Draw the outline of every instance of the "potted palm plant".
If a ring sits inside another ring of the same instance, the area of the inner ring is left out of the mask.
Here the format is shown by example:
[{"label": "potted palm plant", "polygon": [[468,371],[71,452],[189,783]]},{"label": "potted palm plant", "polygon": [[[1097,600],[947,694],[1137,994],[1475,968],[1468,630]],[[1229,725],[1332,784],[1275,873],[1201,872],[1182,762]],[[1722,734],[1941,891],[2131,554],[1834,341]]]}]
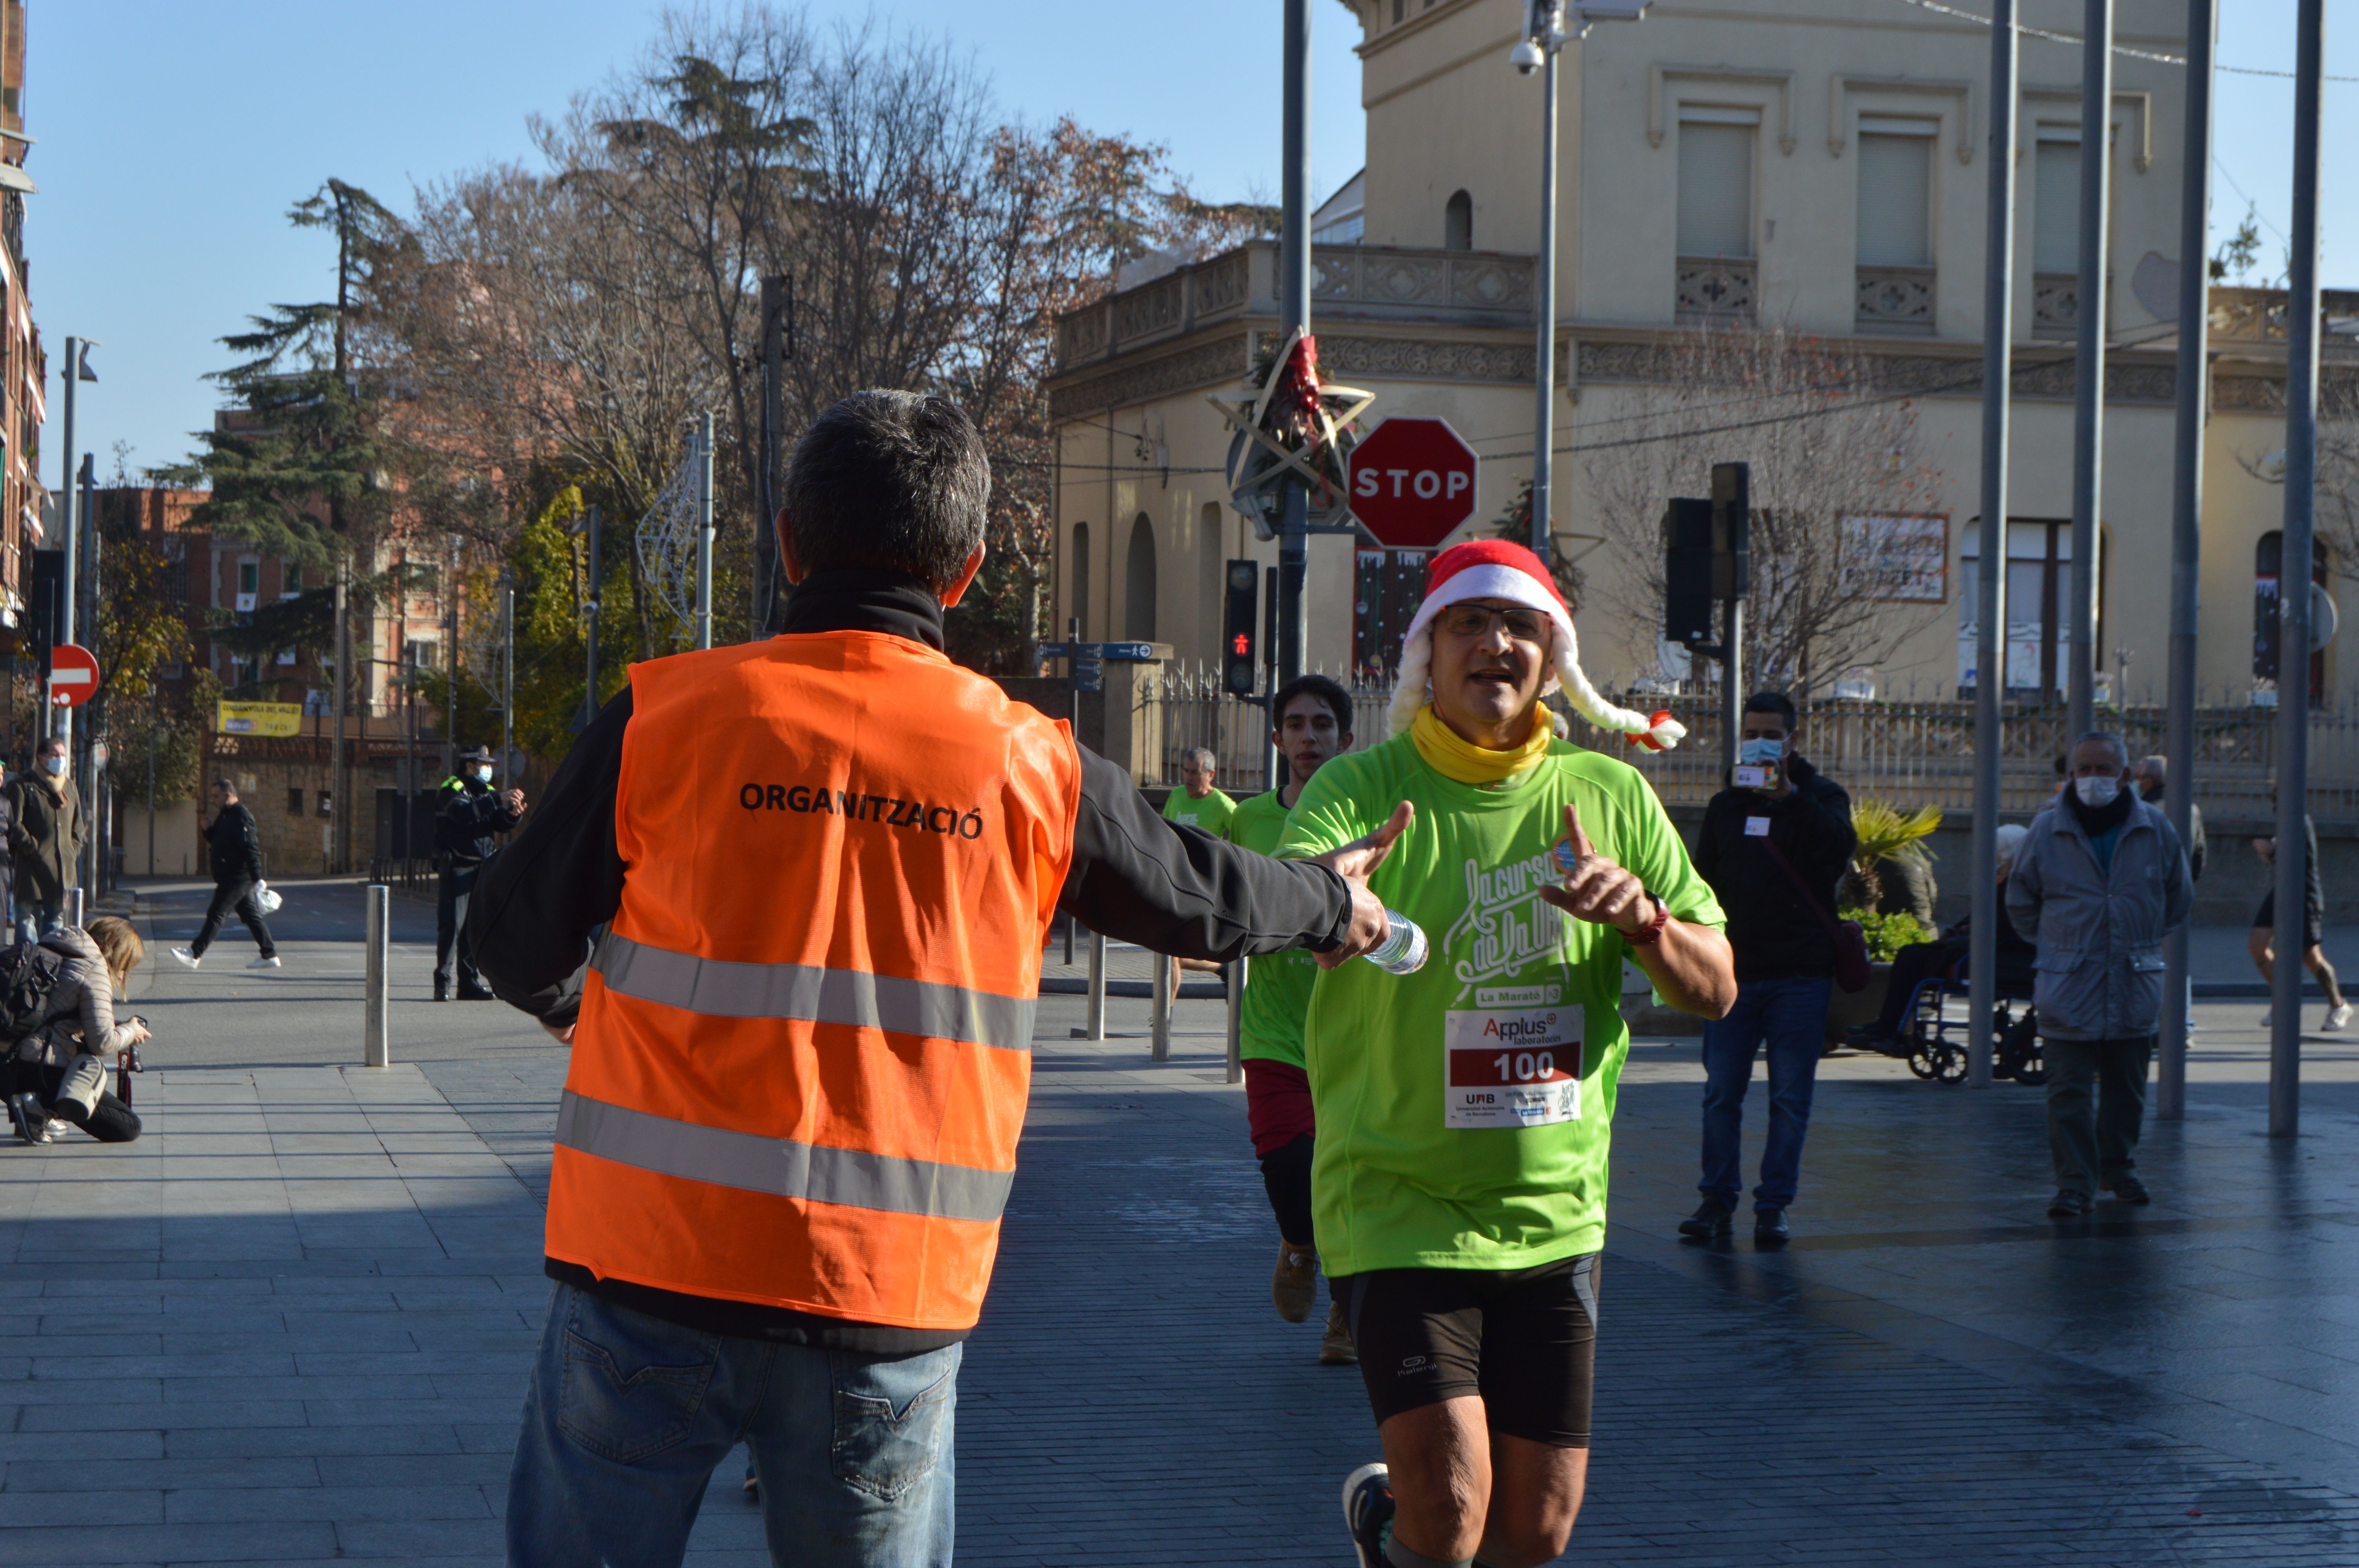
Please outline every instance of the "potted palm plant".
[{"label": "potted palm plant", "polygon": [[1920,885],[1930,886],[1931,859],[1925,841],[1940,826],[1942,811],[1930,803],[1905,816],[1888,801],[1864,797],[1853,804],[1852,819],[1856,841],[1850,868],[1843,880],[1841,918],[1859,922],[1867,944],[1872,977],[1869,986],[1855,993],[1833,992],[1825,1035],[1831,1046],[1842,1041],[1845,1028],[1871,1022],[1883,1009],[1892,958],[1903,946],[1931,940],[1933,935],[1908,910],[1881,913],[1885,899],[1885,876],[1889,867],[1906,867]]}]

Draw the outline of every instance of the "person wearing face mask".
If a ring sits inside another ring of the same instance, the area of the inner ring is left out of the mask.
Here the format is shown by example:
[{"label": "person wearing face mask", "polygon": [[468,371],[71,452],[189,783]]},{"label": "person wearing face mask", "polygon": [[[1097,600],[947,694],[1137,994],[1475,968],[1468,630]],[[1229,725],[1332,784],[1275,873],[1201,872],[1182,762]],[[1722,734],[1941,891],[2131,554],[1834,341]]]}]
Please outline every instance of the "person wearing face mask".
[{"label": "person wearing face mask", "polygon": [[479,976],[464,930],[471,899],[482,865],[498,848],[497,836],[513,830],[522,819],[526,800],[520,789],[493,792],[494,761],[487,748],[479,746],[459,757],[457,775],[444,782],[436,824],[436,849],[441,862],[438,892],[437,946],[434,1000],[450,1001],[455,968],[458,1000],[496,1000]]},{"label": "person wearing face mask", "polygon": [[25,943],[37,942],[41,935],[62,929],[65,892],[73,882],[85,827],[79,792],[69,780],[68,747],[63,739],[52,738],[39,746],[34,772],[6,786],[12,817],[6,832],[13,862],[17,937]]},{"label": "person wearing face mask", "polygon": [[1726,912],[1739,990],[1734,1010],[1705,1026],[1701,1205],[1678,1228],[1684,1237],[1708,1240],[1729,1236],[1743,1187],[1740,1150],[1743,1107],[1756,1055],[1767,1055],[1770,1117],[1755,1198],[1755,1240],[1777,1246],[1790,1235],[1786,1211],[1795,1196],[1837,958],[1833,938],[1839,885],[1855,847],[1848,795],[1797,753],[1798,710],[1784,692],[1764,691],[1749,698],[1740,718],[1739,773],[1709,804],[1698,838],[1695,865]]},{"label": "person wearing face mask", "polygon": [[2035,1003],[2044,1048],[2048,1122],[2059,1189],[2047,1212],[2059,1219],[2087,1216],[2101,1188],[2127,1205],[2151,1201],[2135,1166],[2164,983],[2163,940],[2189,917],[2192,881],[2187,854],[2163,811],[2138,797],[2122,739],[2100,730],[2082,737],[2071,752],[2069,784],[2058,806],[2037,816],[2016,856],[2006,892],[2006,912],[2016,929],[2035,945]]}]

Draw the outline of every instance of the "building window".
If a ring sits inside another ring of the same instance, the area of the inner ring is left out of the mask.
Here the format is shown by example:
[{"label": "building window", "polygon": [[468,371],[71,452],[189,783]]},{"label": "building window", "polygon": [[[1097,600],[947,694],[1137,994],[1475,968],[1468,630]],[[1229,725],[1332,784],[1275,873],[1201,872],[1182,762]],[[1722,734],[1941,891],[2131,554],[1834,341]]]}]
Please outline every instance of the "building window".
[{"label": "building window", "polygon": [[1445,204],[1443,248],[1454,251],[1470,251],[1473,247],[1473,233],[1472,200],[1469,192],[1461,189],[1452,194]]},{"label": "building window", "polygon": [[1675,319],[1684,322],[1750,320],[1755,306],[1753,193],[1758,110],[1682,105],[1679,131],[1676,209]]},{"label": "building window", "polygon": [[1391,22],[1396,25],[1401,24],[1405,19],[1406,0],[1392,0],[1391,10]]},{"label": "building window", "polygon": [[1856,324],[1859,330],[1929,333],[1934,329],[1934,285],[1931,242],[1931,175],[1938,121],[1862,116],[1858,139],[1856,227]]},{"label": "building window", "polygon": [[2080,259],[2081,138],[2077,127],[2039,127],[2033,160],[2033,317],[2035,332],[2040,336],[2071,337],[2077,330]]},{"label": "building window", "polygon": [[[2265,705],[2274,705],[2278,688],[2281,622],[2279,619],[2283,552],[2282,532],[2272,530],[2263,534],[2256,545],[2254,647],[2253,672],[2256,699]],[[2311,654],[2310,673],[2310,700],[2313,707],[2321,705],[2326,687],[2325,653],[2321,650]],[[2313,541],[2312,582],[2323,586],[2330,579],[2329,552],[2324,541]]]},{"label": "building window", "polygon": [[281,563],[281,582],[280,594],[282,599],[292,598],[303,591],[302,565],[299,560],[288,559]]},{"label": "building window", "polygon": [[[2064,695],[2069,671],[2063,661],[2071,589],[2072,539],[2070,520],[2009,520],[2005,585],[2006,689],[2012,693]],[[1962,688],[1973,689],[1979,677],[1978,639],[1980,524],[1976,520],[1964,529],[1961,548],[1959,682]],[[2101,601],[2097,646],[2102,647],[2103,610]]]},{"label": "building window", "polygon": [[1156,640],[1157,582],[1157,559],[1152,524],[1147,514],[1141,512],[1135,520],[1128,546],[1125,574],[1125,637],[1131,641],[1151,642]]},{"label": "building window", "polygon": [[299,817],[305,815],[306,798],[305,789],[299,785],[289,785],[288,789],[288,815]]},{"label": "building window", "polygon": [[1090,629],[1089,615],[1090,554],[1089,530],[1086,523],[1077,523],[1073,527],[1070,556],[1071,576],[1067,597],[1069,616],[1083,640],[1088,638]]}]

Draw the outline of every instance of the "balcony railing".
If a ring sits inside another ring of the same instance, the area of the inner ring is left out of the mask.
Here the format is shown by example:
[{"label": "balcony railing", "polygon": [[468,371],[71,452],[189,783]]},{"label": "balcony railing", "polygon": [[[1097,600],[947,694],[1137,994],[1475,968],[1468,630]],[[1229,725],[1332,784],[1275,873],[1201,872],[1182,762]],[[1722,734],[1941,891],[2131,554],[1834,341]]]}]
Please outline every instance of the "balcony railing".
[{"label": "balcony railing", "polygon": [[1931,335],[1936,330],[1936,269],[1930,266],[1862,266],[1855,269],[1855,330],[1864,333]]},{"label": "balcony railing", "polygon": [[2079,279],[2077,273],[2035,273],[2033,282],[2033,327],[2035,338],[2071,338],[2076,333],[2078,325]]},{"label": "balcony railing", "polygon": [[1756,316],[1756,263],[1748,258],[1681,256],[1676,263],[1675,313],[1679,324],[1750,324]]}]

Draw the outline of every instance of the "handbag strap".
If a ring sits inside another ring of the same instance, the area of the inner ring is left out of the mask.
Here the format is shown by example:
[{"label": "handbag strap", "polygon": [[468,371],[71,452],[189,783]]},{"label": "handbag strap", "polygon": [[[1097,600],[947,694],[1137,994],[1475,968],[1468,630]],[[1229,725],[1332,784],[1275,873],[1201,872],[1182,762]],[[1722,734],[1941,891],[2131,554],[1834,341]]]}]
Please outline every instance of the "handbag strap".
[{"label": "handbag strap", "polygon": [[1831,939],[1840,942],[1842,934],[1839,923],[1821,903],[1818,896],[1772,839],[1764,835],[1763,847],[1803,895],[1806,903]]}]

